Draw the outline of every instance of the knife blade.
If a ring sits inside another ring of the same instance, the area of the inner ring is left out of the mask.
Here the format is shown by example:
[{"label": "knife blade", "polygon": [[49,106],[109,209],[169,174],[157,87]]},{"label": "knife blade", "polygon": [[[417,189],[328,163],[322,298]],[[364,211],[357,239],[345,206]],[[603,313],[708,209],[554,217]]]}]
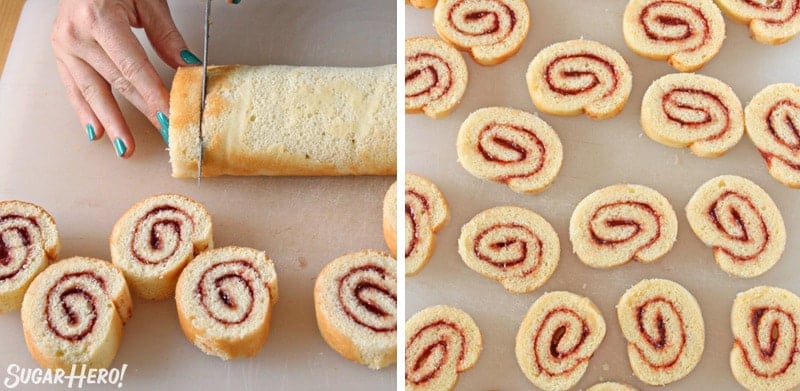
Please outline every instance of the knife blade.
[{"label": "knife blade", "polygon": [[202,64],[202,77],[201,88],[200,115],[198,135],[197,185],[199,186],[201,181],[203,161],[203,143],[204,141],[203,126],[204,111],[206,103],[207,85],[207,67],[209,34],[210,18],[210,10],[211,0],[206,0],[205,8],[204,25],[203,59]]}]

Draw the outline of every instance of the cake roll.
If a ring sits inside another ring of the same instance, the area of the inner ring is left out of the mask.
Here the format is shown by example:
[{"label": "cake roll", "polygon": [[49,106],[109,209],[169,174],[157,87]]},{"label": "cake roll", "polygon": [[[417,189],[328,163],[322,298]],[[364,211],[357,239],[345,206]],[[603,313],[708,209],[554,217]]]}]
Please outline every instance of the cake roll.
[{"label": "cake roll", "polygon": [[625,10],[623,18],[623,33],[626,44],[631,50],[644,57],[657,60],[666,60],[674,68],[681,72],[690,72],[700,69],[718,53],[726,36],[724,19],[721,12],[712,0],[630,0]]},{"label": "cake roll", "polygon": [[[406,276],[412,276],[418,274],[427,264],[431,257],[435,247],[436,233],[446,225],[450,217],[449,207],[445,198],[437,186],[425,177],[407,172],[405,178],[405,197],[404,201],[405,229],[405,244],[403,254]],[[386,193],[383,206],[383,224],[384,238],[393,255],[397,258],[397,234],[396,219],[397,183],[395,182]]]},{"label": "cake roll", "polygon": [[278,300],[278,280],[272,261],[261,251],[244,247],[229,246],[203,252],[188,263],[181,273],[177,283],[175,297],[180,326],[186,338],[206,354],[216,356],[225,360],[243,357],[254,357],[267,341],[273,308]]},{"label": "cake roll", "polygon": [[526,75],[529,93],[536,107],[540,110],[549,114],[564,116],[571,116],[583,113],[593,119],[604,119],[613,117],[622,111],[628,99],[632,86],[632,71],[622,56],[612,48],[595,41],[580,39],[556,43],[540,51],[530,63]]},{"label": "cake roll", "polygon": [[592,193],[583,199],[576,207],[570,219],[570,239],[575,253],[586,265],[597,268],[610,268],[627,263],[635,259],[646,264],[662,257],[671,249],[677,238],[677,215],[667,199],[655,190],[641,185],[621,184],[606,187]]},{"label": "cake roll", "polygon": [[34,359],[44,368],[70,371],[73,365],[95,368],[105,368],[110,366],[116,355],[123,335],[123,326],[132,316],[132,300],[123,273],[112,264],[99,259],[80,257],[71,257],[50,265],[35,278],[25,294],[21,309],[22,326],[26,344]]},{"label": "cake roll", "polygon": [[696,155],[702,157],[716,157],[721,156],[736,145],[744,133],[744,112],[740,101],[731,87],[717,79],[699,74],[679,73],[666,75],[653,82],[644,95],[641,112],[641,123],[645,134],[655,141],[667,146],[679,148],[687,147]]},{"label": "cake roll", "polygon": [[14,201],[0,201],[0,313],[19,309],[22,303],[24,294],[35,277],[57,258],[60,248],[60,236],[53,217],[45,210],[39,206],[28,202]]},{"label": "cake roll", "polygon": [[703,243],[713,248],[714,258],[722,270],[733,276],[747,278],[758,276],[769,270],[778,262],[784,251],[787,237],[783,219],[777,206],[768,194],[759,186],[746,178],[730,175],[722,175],[709,180],[699,187],[686,206],[687,219],[693,231]]},{"label": "cake roll", "polygon": [[394,175],[396,170],[396,65],[360,68],[225,65],[208,67],[206,104],[201,120],[200,113],[202,67],[180,67],[174,76],[170,97],[169,153],[173,177],[188,178],[197,176],[199,132],[202,119],[203,176],[236,175],[304,175]]},{"label": "cake roll", "polygon": [[735,21],[748,25],[752,37],[757,41],[764,44],[775,45],[787,42],[800,32],[800,1],[794,0],[715,0],[718,6]]},{"label": "cake roll", "polygon": [[554,273],[560,259],[560,243],[557,233],[545,219],[531,210],[512,206],[502,206],[482,211],[463,226],[458,242],[458,251],[461,258],[469,268],[488,278],[499,281],[509,292],[520,293],[531,292],[544,284]]},{"label": "cake roll", "polygon": [[534,302],[522,321],[516,337],[515,350],[517,361],[524,374],[533,385],[545,391],[568,390],[575,386],[583,376],[593,355],[603,341],[606,331],[606,324],[598,308],[587,298],[565,291],[547,292]]},{"label": "cake roll", "polygon": [[428,37],[414,37],[405,39],[405,113],[410,114],[423,113],[432,118],[437,119],[447,116],[460,104],[468,83],[468,71],[466,63],[462,55],[453,47],[442,40]]},{"label": "cake roll", "polygon": [[457,150],[459,163],[473,176],[490,181],[505,183],[514,191],[522,193],[537,193],[548,187],[554,180],[560,170],[563,159],[563,148],[559,137],[549,124],[537,116],[520,110],[503,107],[490,107],[477,110],[469,115],[460,128],[457,138]]},{"label": "cake roll", "polygon": [[787,83],[780,83],[767,86],[754,96],[745,108],[746,132],[761,154],[767,165],[769,173],[776,179],[787,186],[800,189],[800,87]]},{"label": "cake roll", "polygon": [[405,391],[443,391],[452,390],[456,385],[459,373],[466,371],[476,364],[482,349],[482,338],[479,328],[470,315],[460,309],[449,306],[440,305],[427,308],[415,314],[406,322],[405,351]]},{"label": "cake roll", "polygon": [[733,348],[730,355],[730,365],[734,378],[745,388],[752,391],[789,390],[800,386],[800,297],[785,289],[767,286],[758,286],[736,295],[731,312],[731,324],[734,340]]},{"label": "cake roll", "polygon": [[159,300],[174,297],[177,280],[185,265],[199,253],[207,249],[213,248],[213,241],[211,217],[202,205],[187,197],[175,194],[165,194],[149,197],[138,202],[125,212],[115,224],[109,240],[112,262],[123,271],[133,294],[146,299]]},{"label": "cake roll", "polygon": [[700,361],[704,348],[705,334],[703,317],[699,305],[693,295],[682,286],[672,281],[661,279],[642,280],[626,291],[617,303],[617,315],[622,332],[628,343],[628,356],[634,375],[646,384],[659,386],[669,384],[686,377]]},{"label": "cake roll", "polygon": [[317,324],[321,334],[330,347],[347,359],[367,366],[373,369],[380,369],[396,361],[397,335],[397,286],[396,261],[384,253],[372,250],[367,250],[348,254],[334,260],[324,267],[317,277],[314,288],[314,300]]},{"label": "cake roll", "polygon": [[483,65],[495,65],[503,62],[518,52],[528,33],[530,26],[530,14],[525,0],[439,0],[434,10],[434,26],[438,34],[457,48],[464,51],[468,51],[476,62]]}]

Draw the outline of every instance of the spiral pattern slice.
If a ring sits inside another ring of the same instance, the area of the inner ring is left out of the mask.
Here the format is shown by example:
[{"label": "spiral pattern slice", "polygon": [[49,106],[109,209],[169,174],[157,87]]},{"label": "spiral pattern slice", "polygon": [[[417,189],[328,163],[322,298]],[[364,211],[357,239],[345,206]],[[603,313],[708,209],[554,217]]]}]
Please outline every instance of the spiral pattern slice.
[{"label": "spiral pattern slice", "polygon": [[745,120],[747,133],[760,152],[767,165],[770,175],[782,183],[793,188],[800,188],[800,87],[786,83],[769,85],[755,95],[745,109]]},{"label": "spiral pattern slice", "polygon": [[138,202],[123,214],[113,228],[110,240],[112,262],[121,269],[129,281],[132,292],[141,298],[159,300],[173,297],[178,276],[187,263],[197,254],[213,246],[212,228],[210,215],[202,205],[187,197],[174,194],[164,194],[149,197]]},{"label": "spiral pattern slice", "polygon": [[406,38],[405,45],[405,111],[410,114],[423,113],[432,118],[441,118],[450,114],[459,104],[465,92],[468,81],[468,73],[465,60],[457,50],[442,40],[425,37]]},{"label": "spiral pattern slice", "polygon": [[525,0],[439,0],[436,5],[434,12],[434,26],[441,37],[461,50],[470,52],[475,61],[483,65],[495,65],[503,62],[518,52],[528,33],[530,25],[530,14]]},{"label": "spiral pattern slice", "polygon": [[470,316],[462,310],[452,307],[440,305],[424,309],[413,316],[406,322],[405,347],[406,351],[405,372],[405,387],[406,391],[423,390],[451,390],[457,382],[458,374],[469,369],[475,365],[482,349],[482,338],[478,327]]},{"label": "spiral pattern slice", "polygon": [[757,41],[764,44],[775,45],[787,42],[800,32],[800,0],[715,0],[722,10],[735,20],[741,23],[748,24],[752,37]]},{"label": "spiral pattern slice", "polygon": [[[432,255],[435,247],[435,235],[449,220],[449,208],[446,200],[437,186],[425,177],[407,172],[405,176],[405,201],[404,205],[405,223],[405,245],[401,250],[405,263],[405,274],[409,276],[416,275],[426,266]],[[395,182],[389,189],[384,197],[383,210],[383,224],[384,238],[393,255],[398,256],[396,218],[397,186]]]},{"label": "spiral pattern slice", "polygon": [[712,179],[701,185],[689,201],[686,207],[687,218],[694,233],[707,245],[713,248],[714,258],[722,270],[736,277],[748,278],[763,274],[777,263],[784,251],[786,240],[786,233],[783,219],[775,203],[763,189],[748,179],[731,175],[723,175]]},{"label": "spiral pattern slice", "polygon": [[557,134],[545,121],[534,115],[517,109],[501,107],[490,107],[477,110],[468,117],[461,126],[457,138],[457,149],[459,162],[472,175],[482,179],[506,184],[514,191],[524,193],[534,193],[542,191],[552,183],[560,170],[563,159],[563,146]]},{"label": "spiral pattern slice", "polygon": [[559,262],[560,256],[560,243],[556,232],[546,220],[534,212],[520,207],[506,206],[492,208],[479,213],[462,227],[458,248],[460,256],[468,267],[486,277],[499,281],[508,291],[522,293],[533,291],[545,283],[553,274]]},{"label": "spiral pattern slice", "polygon": [[594,119],[605,119],[615,116],[622,110],[628,99],[632,86],[632,72],[622,56],[616,50],[597,42],[583,39],[556,43],[544,49],[537,54],[529,65],[526,76],[529,93],[534,103],[538,109],[550,114],[567,116],[583,113]]},{"label": "spiral pattern slice", "polygon": [[42,367],[69,369],[73,365],[86,365],[93,368],[105,368],[111,364],[119,346],[124,324],[131,316],[131,297],[122,272],[106,261],[90,258],[74,257],[59,261],[49,266],[34,279],[25,295],[21,310],[23,329],[27,345],[34,358]]},{"label": "spiral pattern slice", "polygon": [[598,308],[587,298],[565,291],[557,291],[544,294],[532,305],[523,320],[516,337],[515,351],[518,363],[523,372],[532,384],[544,390],[565,390],[574,387],[583,376],[593,355],[605,337],[606,329],[605,322]]},{"label": "spiral pattern slice", "polygon": [[272,261],[262,252],[254,249],[230,246],[203,252],[192,260],[182,271],[177,283],[175,298],[181,327],[186,337],[205,353],[225,359],[254,356],[267,341],[273,305],[278,301],[278,281]]},{"label": "spiral pattern slice", "polygon": [[693,370],[702,356],[704,344],[704,324],[700,308],[694,297],[682,286],[672,281],[660,279],[652,279],[642,281],[627,290],[617,305],[617,315],[623,334],[628,342],[628,355],[633,373],[642,381],[651,385],[665,385],[683,378]]},{"label": "spiral pattern slice", "polygon": [[641,185],[622,184],[611,186],[595,191],[583,199],[574,210],[570,222],[570,238],[574,251],[585,264],[597,268],[608,268],[622,265],[635,259],[645,263],[652,262],[666,254],[672,247],[677,237],[677,217],[668,200],[655,190]]},{"label": "spiral pattern slice", "polygon": [[60,247],[60,241],[59,234],[52,216],[42,208],[36,205],[21,201],[0,201],[0,313],[6,312],[20,308],[24,294],[33,279],[57,257]]},{"label": "spiral pattern slice", "polygon": [[316,280],[314,294],[317,323],[323,337],[330,346],[344,357],[374,369],[385,367],[396,360],[397,296],[396,261],[380,251],[366,250],[360,252],[348,254],[332,261],[322,270]]},{"label": "spiral pattern slice", "polygon": [[785,390],[792,389],[800,385],[800,297],[784,289],[766,286],[758,286],[737,295],[732,307],[731,320],[734,342],[730,357],[730,364],[735,379],[748,390]]},{"label": "spiral pattern slice", "polygon": [[629,48],[641,56],[658,60],[667,60],[670,65],[682,72],[690,72],[701,68],[717,54],[721,47],[725,37],[725,23],[721,12],[711,0],[631,0],[624,11],[623,30],[625,40]]},{"label": "spiral pattern slice", "polygon": [[703,75],[678,73],[666,75],[653,82],[646,92],[642,101],[641,121],[644,132],[652,139],[664,145],[681,148],[688,147],[695,155],[703,157],[718,157],[736,145],[744,133],[744,112],[740,101],[732,89],[720,80]]}]

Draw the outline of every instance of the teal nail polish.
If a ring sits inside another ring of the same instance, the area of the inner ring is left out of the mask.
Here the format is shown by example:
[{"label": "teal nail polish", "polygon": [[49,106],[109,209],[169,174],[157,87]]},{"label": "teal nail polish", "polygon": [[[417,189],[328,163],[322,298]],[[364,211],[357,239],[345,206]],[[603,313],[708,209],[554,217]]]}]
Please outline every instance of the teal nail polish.
[{"label": "teal nail polish", "polygon": [[127,148],[124,142],[121,138],[115,138],[113,142],[114,146],[115,149],[118,156],[121,157],[124,155],[127,150]]},{"label": "teal nail polish", "polygon": [[169,118],[162,112],[158,111],[156,114],[157,119],[161,125],[160,133],[166,145],[169,146]]},{"label": "teal nail polish", "polygon": [[233,0],[233,2],[232,0],[233,4],[238,4],[242,1],[240,0]]},{"label": "teal nail polish", "polygon": [[94,126],[90,123],[86,125],[86,130],[89,141],[94,141],[96,137],[96,132]]},{"label": "teal nail polish", "polygon": [[195,55],[190,51],[188,49],[184,49],[180,51],[180,55],[184,62],[190,65],[198,65],[202,64],[201,60]]},{"label": "teal nail polish", "polygon": [[169,145],[169,138],[168,129],[162,128],[160,131],[160,133],[164,142],[168,147]]}]

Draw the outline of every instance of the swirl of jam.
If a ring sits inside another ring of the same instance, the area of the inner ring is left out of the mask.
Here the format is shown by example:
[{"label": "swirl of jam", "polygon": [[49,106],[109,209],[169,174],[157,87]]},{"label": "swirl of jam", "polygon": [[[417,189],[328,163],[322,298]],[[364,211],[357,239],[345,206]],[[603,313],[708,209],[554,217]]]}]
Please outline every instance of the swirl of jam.
[{"label": "swirl of jam", "polygon": [[426,197],[418,192],[410,189],[406,191],[405,211],[407,232],[406,233],[406,238],[405,257],[408,258],[417,250],[421,239],[421,231],[425,230],[420,225],[428,221],[422,215],[430,215],[430,206]]},{"label": "swirl of jam", "polygon": [[[381,265],[366,265],[351,270],[340,278],[338,286],[338,297],[344,311],[352,321],[375,332],[383,333],[388,332],[395,332],[397,327],[396,308],[397,296],[394,284],[387,284],[386,280],[396,278]],[[367,315],[366,319],[362,315]]]},{"label": "swirl of jam", "polygon": [[37,245],[41,245],[41,229],[34,218],[10,214],[4,216],[0,216],[0,282],[13,278],[20,272],[25,269],[30,262],[33,250],[32,246]]},{"label": "swirl of jam", "polygon": [[483,0],[479,2],[458,0],[450,4],[447,16],[448,26],[458,33],[469,38],[469,46],[487,46],[503,43],[512,33],[517,25],[517,16],[514,10],[502,1],[498,0]]},{"label": "swirl of jam", "polygon": [[[438,377],[443,376],[442,371],[447,367],[454,367],[458,373],[462,368],[462,364],[469,348],[465,331],[456,323],[443,320],[439,320],[426,325],[418,330],[413,335],[406,343],[406,349],[407,355],[405,363],[406,370],[405,375],[406,382],[419,386],[431,381]],[[417,354],[408,354],[412,352]]]},{"label": "swirl of jam", "polygon": [[511,123],[491,122],[479,131],[477,148],[480,154],[486,162],[504,167],[504,172],[510,172],[494,178],[494,180],[507,183],[512,179],[532,177],[541,171],[547,158],[547,150],[544,144],[534,131],[523,126]]},{"label": "swirl of jam", "polygon": [[[616,68],[610,61],[598,55],[590,53],[576,53],[567,55],[561,55],[554,58],[548,63],[545,69],[545,81],[551,90],[562,95],[578,95],[593,91],[597,88],[604,88],[602,95],[603,98],[611,96],[618,88],[620,77]],[[592,65],[599,66],[604,72],[598,73]]]},{"label": "swirl of jam", "polygon": [[405,95],[407,106],[416,107],[421,107],[429,102],[435,101],[441,99],[449,92],[453,85],[454,79],[453,71],[450,64],[438,54],[422,52],[424,53],[417,53],[411,56],[406,56],[406,67],[405,82],[406,90]]},{"label": "swirl of jam", "polygon": [[544,373],[551,377],[570,376],[580,365],[585,363],[592,357],[593,351],[585,353],[584,345],[587,339],[592,332],[584,317],[572,309],[565,307],[558,307],[549,310],[533,334],[533,350],[534,362],[540,373]]},{"label": "swirl of jam", "polygon": [[641,360],[653,369],[668,369],[674,366],[680,358],[685,348],[687,338],[683,318],[673,302],[663,297],[654,297],[649,299],[635,308],[636,326],[640,337],[635,341],[631,341]]},{"label": "swirl of jam", "polygon": [[[194,227],[194,220],[187,212],[173,206],[166,205],[154,208],[148,212],[136,222],[130,246],[130,250],[134,257],[142,264],[155,265],[167,262],[174,257],[184,244],[189,243],[188,249],[192,252],[191,238]],[[143,247],[147,251],[140,251]]]},{"label": "swirl of jam", "polygon": [[707,213],[718,233],[725,239],[734,243],[723,246],[715,246],[715,251],[723,252],[736,262],[745,262],[754,259],[763,253],[770,239],[769,231],[763,216],[758,208],[749,197],[731,190],[727,190],[720,194],[708,208]]},{"label": "swirl of jam", "polygon": [[[704,46],[710,38],[710,32],[709,21],[700,9],[684,1],[674,1],[667,0],[652,2],[643,8],[639,16],[639,22],[648,38],[655,41],[681,45],[680,51],[687,52],[693,52]],[[680,18],[681,14],[689,14],[690,18]]]},{"label": "swirl of jam", "polygon": [[98,317],[98,310],[105,310],[98,307],[98,294],[105,295],[106,284],[104,279],[91,272],[80,272],[65,274],[47,291],[46,300],[44,311],[48,329],[58,337],[71,342],[80,341],[92,333]]},{"label": "swirl of jam", "polygon": [[596,209],[589,221],[589,236],[594,243],[600,246],[613,247],[637,240],[642,243],[632,250],[629,260],[636,256],[636,253],[656,242],[661,237],[661,214],[647,203],[635,201],[620,201],[602,205]]},{"label": "swirl of jam", "polygon": [[[717,140],[730,130],[731,122],[729,109],[718,96],[710,92],[693,88],[675,88],[662,96],[662,108],[668,119],[680,125],[691,130],[696,141],[710,141]],[[700,103],[692,103],[692,100],[700,100]]]},{"label": "swirl of jam", "polygon": [[540,238],[527,226],[515,223],[496,224],[484,229],[474,240],[473,250],[476,257],[497,269],[507,273],[513,272],[521,276],[527,276],[537,271],[541,267],[543,252],[543,244]]},{"label": "swirl of jam", "polygon": [[266,286],[260,283],[263,279],[260,272],[248,260],[229,260],[215,264],[203,272],[197,284],[196,291],[199,296],[202,307],[211,318],[224,325],[235,325],[245,322],[252,312],[256,298],[255,290],[267,290]]},{"label": "swirl of jam", "polygon": [[769,165],[773,159],[777,159],[794,170],[800,171],[800,105],[789,99],[782,99],[770,107],[766,117],[767,129],[768,133],[777,144],[782,147],[785,153],[772,153],[761,148],[761,153]]},{"label": "swirl of jam", "polygon": [[798,339],[800,335],[797,328],[798,320],[795,319],[793,314],[777,306],[753,307],[750,313],[746,336],[737,336],[734,343],[741,349],[741,356],[748,370],[757,377],[768,378],[784,375],[792,365],[796,365],[795,360],[800,359],[800,353]]}]

